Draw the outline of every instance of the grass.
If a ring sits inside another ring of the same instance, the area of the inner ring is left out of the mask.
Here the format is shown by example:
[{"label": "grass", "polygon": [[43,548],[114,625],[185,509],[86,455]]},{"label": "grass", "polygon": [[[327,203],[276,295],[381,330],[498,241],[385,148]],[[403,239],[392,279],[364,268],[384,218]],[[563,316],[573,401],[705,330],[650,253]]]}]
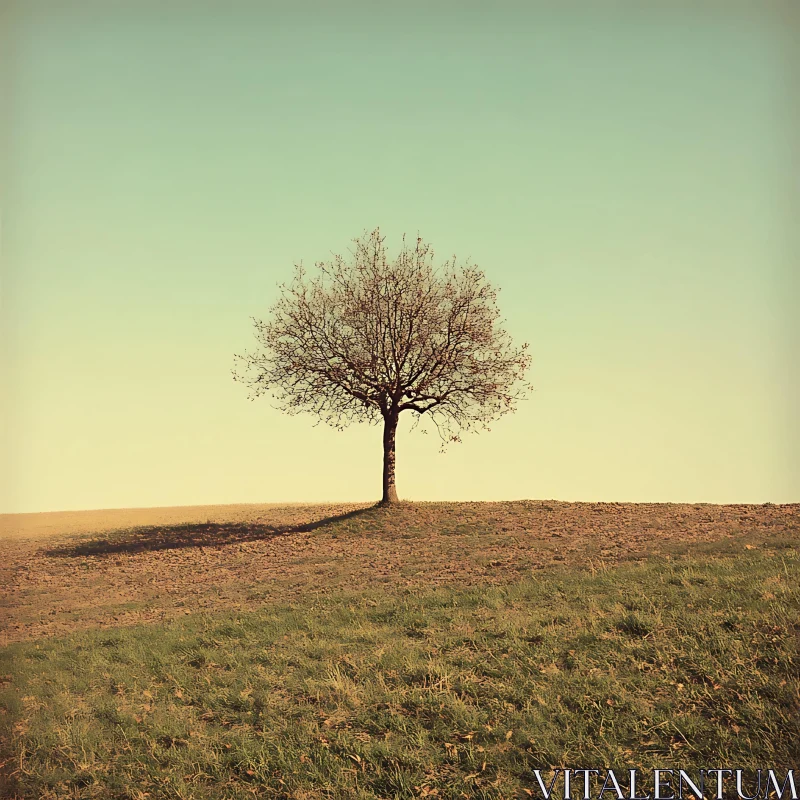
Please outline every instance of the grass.
[{"label": "grass", "polygon": [[731,553],[728,539],[703,550],[595,570],[564,566],[541,569],[504,586],[430,589],[397,585],[307,598],[250,611],[195,614],[161,624],[77,632],[66,637],[13,644],[0,653],[2,724],[8,739],[8,764],[21,798],[123,798],[520,798],[539,793],[531,770],[554,767],[697,768],[719,766],[797,768],[800,753],[800,556],[792,542]]}]

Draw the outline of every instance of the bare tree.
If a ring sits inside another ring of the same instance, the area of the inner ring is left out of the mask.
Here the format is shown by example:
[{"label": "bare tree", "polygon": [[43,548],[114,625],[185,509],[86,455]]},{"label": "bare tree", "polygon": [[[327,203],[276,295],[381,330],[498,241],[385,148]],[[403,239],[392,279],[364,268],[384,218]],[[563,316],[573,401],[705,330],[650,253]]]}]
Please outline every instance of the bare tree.
[{"label": "bare tree", "polygon": [[403,240],[399,255],[390,262],[378,228],[357,239],[348,259],[336,255],[331,262],[318,263],[313,277],[298,265],[292,282],[281,285],[281,294],[266,321],[253,318],[258,351],[236,357],[234,379],[249,386],[252,398],[270,392],[286,413],[310,412],[340,430],[353,421],[383,422],[383,503],[398,501],[395,480],[395,440],[399,416],[404,410],[432,420],[444,442],[460,441],[459,432],[487,424],[510,410],[528,387],[523,378],[530,362],[526,343],[516,348],[500,320],[495,291],[475,265],[457,265],[455,256],[436,270],[431,247],[418,238],[412,247]]}]

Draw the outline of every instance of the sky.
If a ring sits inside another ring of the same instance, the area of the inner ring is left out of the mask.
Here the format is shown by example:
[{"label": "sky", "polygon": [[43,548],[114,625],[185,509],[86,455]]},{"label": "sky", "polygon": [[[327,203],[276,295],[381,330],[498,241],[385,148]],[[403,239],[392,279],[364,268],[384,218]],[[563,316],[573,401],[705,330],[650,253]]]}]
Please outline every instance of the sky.
[{"label": "sky", "polygon": [[253,348],[252,317],[263,317],[297,261],[308,266],[347,250],[355,236],[379,226],[392,253],[403,232],[424,237],[440,258],[472,259],[500,289],[499,304],[510,333],[531,345],[533,391],[514,414],[440,454],[438,440],[401,424],[396,452],[400,498],[415,500],[555,500],[741,503],[800,501],[798,282],[798,15],[789,3],[626,4],[264,3],[1,2],[0,278],[0,512],[257,502],[366,501],[381,497],[381,431],[364,423],[336,432],[307,416],[287,417],[232,380],[233,355]]}]

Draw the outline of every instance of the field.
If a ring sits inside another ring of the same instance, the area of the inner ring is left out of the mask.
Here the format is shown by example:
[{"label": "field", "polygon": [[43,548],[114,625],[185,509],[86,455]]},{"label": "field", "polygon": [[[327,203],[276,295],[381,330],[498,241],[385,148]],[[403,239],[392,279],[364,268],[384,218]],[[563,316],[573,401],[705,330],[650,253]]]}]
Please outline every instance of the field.
[{"label": "field", "polygon": [[4,796],[32,798],[350,798],[495,798],[541,796],[531,770],[557,767],[798,768],[800,755],[800,506],[605,504],[524,501],[512,503],[404,504],[390,508],[359,506],[228,506],[0,516],[0,582],[3,594],[0,699]]}]

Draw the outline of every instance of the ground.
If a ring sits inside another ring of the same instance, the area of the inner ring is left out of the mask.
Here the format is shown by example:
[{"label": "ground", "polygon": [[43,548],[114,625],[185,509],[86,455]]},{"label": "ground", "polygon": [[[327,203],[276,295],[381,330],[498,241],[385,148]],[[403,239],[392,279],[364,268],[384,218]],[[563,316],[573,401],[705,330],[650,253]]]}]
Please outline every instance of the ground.
[{"label": "ground", "polygon": [[797,769],[800,752],[800,506],[526,502],[401,504],[390,508],[363,505],[219,506],[0,516],[0,796],[20,798],[293,798],[523,798],[541,795],[532,771],[563,767],[716,767]]}]

